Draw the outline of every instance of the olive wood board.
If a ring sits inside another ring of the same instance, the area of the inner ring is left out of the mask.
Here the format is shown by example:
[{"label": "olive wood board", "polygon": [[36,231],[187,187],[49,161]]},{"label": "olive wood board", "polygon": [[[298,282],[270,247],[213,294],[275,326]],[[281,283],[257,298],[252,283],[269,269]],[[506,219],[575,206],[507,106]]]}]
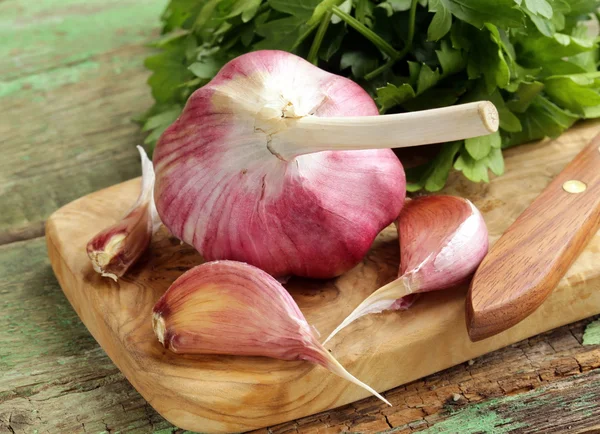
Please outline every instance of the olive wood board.
[{"label": "olive wood board", "polygon": [[[168,234],[164,227],[155,237],[149,250],[136,266],[117,283],[94,273],[85,252],[86,242],[101,229],[119,219],[136,199],[140,183],[139,178],[85,196],[56,211],[47,221],[46,236],[52,267],[65,294],[87,328],[130,382],[159,413],[176,426],[198,432],[240,432],[280,423],[343,405],[366,397],[369,393],[320,367],[301,361],[293,362],[257,357],[211,356],[185,356],[172,354],[160,345],[151,329],[151,311],[154,304],[178,276],[201,261],[200,255]],[[503,333],[476,343],[469,341],[465,324],[465,287],[422,295],[410,310],[370,316],[360,319],[333,339],[327,347],[350,372],[379,391],[385,391],[551,329],[600,313],[600,235],[596,234],[586,249],[542,306],[524,321]],[[473,184],[453,173],[445,193],[469,197],[483,212],[493,243],[550,181],[600,130],[600,123],[589,122],[577,126],[559,138],[513,148],[505,152],[506,173],[487,184]],[[325,281],[292,278],[286,285],[308,320],[320,332],[322,341],[343,318],[371,292],[394,278],[398,270],[399,250],[395,229],[391,225],[377,237],[371,250],[361,263],[337,279]]]}]

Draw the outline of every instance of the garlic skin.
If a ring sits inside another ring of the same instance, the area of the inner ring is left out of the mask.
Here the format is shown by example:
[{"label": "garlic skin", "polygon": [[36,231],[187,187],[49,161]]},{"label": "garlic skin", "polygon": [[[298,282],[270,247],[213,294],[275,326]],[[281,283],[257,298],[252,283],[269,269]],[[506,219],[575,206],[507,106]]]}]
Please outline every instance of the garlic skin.
[{"label": "garlic skin", "polygon": [[349,270],[363,258],[377,234],[395,220],[403,206],[405,194],[405,176],[401,163],[390,149],[379,149],[343,151],[324,151],[310,140],[299,144],[294,141],[294,124],[303,118],[341,116],[378,116],[378,110],[372,99],[360,86],[348,79],[325,72],[297,56],[282,51],[256,51],[236,58],[223,67],[213,80],[190,97],[180,118],[163,133],[154,152],[156,175],[155,201],[162,221],[175,236],[194,246],[206,260],[228,259],[246,262],[262,269],[274,276],[294,275],[317,278],[331,278]]},{"label": "garlic skin", "polygon": [[265,272],[248,264],[232,261],[214,261],[194,267],[178,278],[156,304],[153,310],[152,325],[158,340],[170,351],[181,354],[211,354],[249,356],[262,356],[285,360],[304,360],[322,366],[336,374],[364,388],[390,405],[388,401],[371,388],[348,373],[319,342],[294,300],[277,280]]},{"label": "garlic skin", "polygon": [[140,195],[131,210],[117,223],[103,230],[88,242],[86,250],[95,271],[116,281],[125,274],[130,267],[134,264],[145,251],[149,245],[152,235],[157,231],[161,224],[153,199],[154,171],[151,162],[142,147],[137,147],[140,154],[142,166],[142,183]]},{"label": "garlic skin", "polygon": [[368,297],[346,317],[342,323],[327,337],[323,344],[327,342],[340,331],[359,318],[368,314],[379,313],[386,310],[400,310],[409,308],[421,293],[450,288],[463,283],[471,277],[487,253],[489,244],[487,227],[481,213],[469,200],[453,196],[436,195],[416,198],[407,202],[398,219],[397,225],[400,247],[400,257],[399,278],[378,289]]}]

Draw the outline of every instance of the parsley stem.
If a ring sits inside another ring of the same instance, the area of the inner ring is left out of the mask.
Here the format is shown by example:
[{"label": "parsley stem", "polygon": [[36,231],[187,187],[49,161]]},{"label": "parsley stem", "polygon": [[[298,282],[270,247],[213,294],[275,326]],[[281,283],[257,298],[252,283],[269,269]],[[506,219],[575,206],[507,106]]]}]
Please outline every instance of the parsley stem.
[{"label": "parsley stem", "polygon": [[316,23],[308,27],[300,36],[295,42],[291,49],[290,50],[292,53],[299,46],[317,27],[320,23],[317,21]]},{"label": "parsley stem", "polygon": [[377,48],[390,58],[395,59],[401,54],[396,50],[386,41],[374,32],[366,27],[366,26],[350,15],[341,10],[338,6],[333,6],[332,12],[374,44]]},{"label": "parsley stem", "polygon": [[409,52],[412,47],[414,37],[415,27],[416,12],[418,0],[412,0],[411,8],[409,13],[409,17],[408,38],[406,44],[402,51],[400,53],[400,58],[405,56]]},{"label": "parsley stem", "polygon": [[416,11],[418,0],[412,0],[411,7],[409,12],[409,16],[408,37],[406,43],[404,47],[398,54],[396,58],[392,57],[388,62],[374,70],[366,74],[364,77],[366,80],[370,80],[374,78],[382,73],[386,70],[391,67],[398,61],[405,57],[408,53],[412,47],[414,37],[415,25]]},{"label": "parsley stem", "polygon": [[369,73],[365,74],[364,79],[367,80],[371,80],[371,79],[376,77],[395,64],[395,58],[394,60],[390,59],[390,60]]},{"label": "parsley stem", "polygon": [[324,15],[322,19],[312,44],[308,55],[307,60],[317,66],[318,60],[318,53],[322,43],[325,34],[328,28],[332,15],[332,11],[328,10]]}]

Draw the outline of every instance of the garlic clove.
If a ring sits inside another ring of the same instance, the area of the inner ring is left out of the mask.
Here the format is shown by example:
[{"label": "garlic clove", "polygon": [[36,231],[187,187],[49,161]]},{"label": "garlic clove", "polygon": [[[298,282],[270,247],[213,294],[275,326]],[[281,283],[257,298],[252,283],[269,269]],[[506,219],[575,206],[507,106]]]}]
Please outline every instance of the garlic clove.
[{"label": "garlic clove", "polygon": [[488,251],[488,232],[484,219],[479,211],[469,200],[453,196],[435,195],[422,197],[407,201],[396,223],[400,246],[400,266],[398,278],[377,290],[368,297],[344,319],[342,323],[326,338],[324,344],[344,328],[362,316],[387,310],[398,310],[410,307],[419,293],[450,288],[466,281],[475,271]]},{"label": "garlic clove", "polygon": [[285,360],[304,360],[319,365],[367,390],[388,404],[390,403],[370,387],[349,374],[319,342],[294,300],[278,281],[265,272],[248,264],[232,261],[215,261],[202,264],[188,271],[178,278],[156,304],[153,310],[152,325],[158,340],[170,351],[181,354],[212,354],[268,357]]},{"label": "garlic clove", "polygon": [[406,276],[410,281],[410,286],[418,289],[412,292],[424,292],[449,288],[465,282],[474,272],[487,253],[489,244],[487,227],[481,213],[469,200],[459,197],[443,195],[432,195],[414,199],[407,203],[398,220],[398,231],[400,246],[400,275]]},{"label": "garlic clove", "polygon": [[134,264],[147,248],[151,240],[152,235],[157,231],[161,224],[153,199],[154,177],[154,171],[151,163],[142,147],[138,146],[142,164],[142,185],[140,194],[133,207],[122,220],[98,233],[87,245],[86,250],[95,271],[116,281],[126,273],[130,266]]}]

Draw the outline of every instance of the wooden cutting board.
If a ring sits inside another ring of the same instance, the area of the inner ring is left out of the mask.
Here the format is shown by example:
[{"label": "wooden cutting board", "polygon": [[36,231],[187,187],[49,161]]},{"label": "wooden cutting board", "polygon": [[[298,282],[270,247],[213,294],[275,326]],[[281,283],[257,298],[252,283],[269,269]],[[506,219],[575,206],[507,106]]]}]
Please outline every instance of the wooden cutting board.
[{"label": "wooden cutting board", "polygon": [[[134,203],[141,182],[137,179],[85,196],[58,210],[48,220],[46,234],[49,254],[54,271],[66,296],[90,332],[132,384],[157,411],[177,427],[204,432],[232,432],[249,430],[283,422],[346,404],[365,397],[368,393],[323,369],[304,362],[288,362],[255,357],[203,356],[178,356],[165,351],[155,338],[151,328],[151,309],[170,284],[187,269],[201,262],[201,257],[190,247],[169,236],[165,229],[158,233],[145,257],[118,284],[93,272],[85,252],[86,243],[96,232],[117,220]],[[600,313],[600,237],[598,233],[548,300],[526,320],[502,334],[477,343],[471,343],[467,335],[464,316],[465,287],[422,296],[410,310],[365,317],[340,334],[327,346],[351,373],[381,392],[457,364],[547,330]],[[556,140],[517,147],[506,152],[506,174],[488,184],[472,184],[453,174],[445,193],[468,197],[483,211],[493,243],[549,182],[600,130],[600,123],[586,123],[578,126]],[[286,285],[310,323],[319,330],[323,339],[369,293],[394,278],[398,268],[399,254],[395,230],[390,226],[381,233],[363,262],[341,277],[330,281],[315,281],[294,278]]]}]

